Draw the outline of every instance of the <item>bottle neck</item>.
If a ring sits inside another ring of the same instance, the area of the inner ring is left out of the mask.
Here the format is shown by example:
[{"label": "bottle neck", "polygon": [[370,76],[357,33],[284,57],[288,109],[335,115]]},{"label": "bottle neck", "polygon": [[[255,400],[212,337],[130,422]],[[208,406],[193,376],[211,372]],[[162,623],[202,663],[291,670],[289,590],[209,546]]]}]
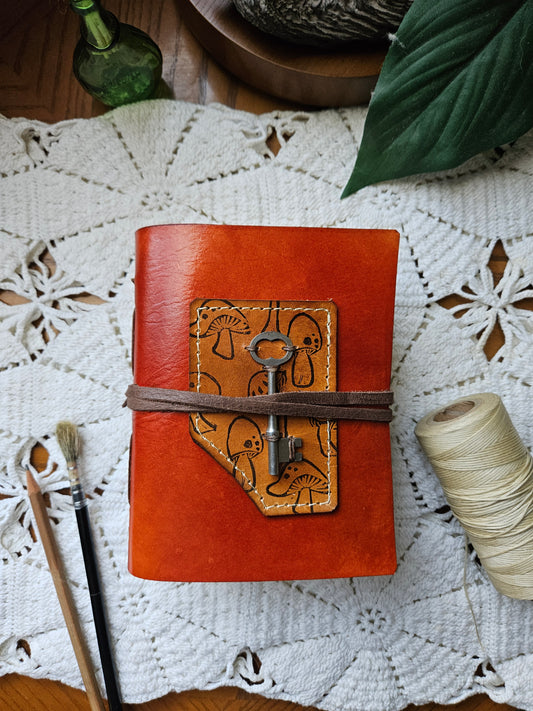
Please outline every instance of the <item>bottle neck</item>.
[{"label": "bottle neck", "polygon": [[113,43],[115,36],[118,23],[112,14],[101,10],[98,0],[70,0],[71,6],[76,13],[80,15],[81,31],[84,39],[87,43],[100,50],[106,49]]}]

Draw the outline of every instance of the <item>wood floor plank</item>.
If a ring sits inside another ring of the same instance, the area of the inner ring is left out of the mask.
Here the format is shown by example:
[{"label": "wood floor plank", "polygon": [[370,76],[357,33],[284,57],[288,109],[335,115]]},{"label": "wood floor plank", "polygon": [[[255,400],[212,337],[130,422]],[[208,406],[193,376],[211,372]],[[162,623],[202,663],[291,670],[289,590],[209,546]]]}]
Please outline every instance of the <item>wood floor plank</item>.
[{"label": "wood floor plank", "polygon": [[[141,704],[124,704],[124,711],[313,711],[310,707],[306,707],[286,701],[271,701],[261,696],[230,687],[224,687],[211,691],[192,690],[178,694],[173,693]],[[38,680],[12,674],[0,678],[0,708],[4,711],[91,711],[85,692],[48,680]],[[432,703],[421,706],[410,705],[404,711],[513,711],[512,707],[505,704],[497,704],[484,695],[476,695],[454,705],[442,706]]]}]

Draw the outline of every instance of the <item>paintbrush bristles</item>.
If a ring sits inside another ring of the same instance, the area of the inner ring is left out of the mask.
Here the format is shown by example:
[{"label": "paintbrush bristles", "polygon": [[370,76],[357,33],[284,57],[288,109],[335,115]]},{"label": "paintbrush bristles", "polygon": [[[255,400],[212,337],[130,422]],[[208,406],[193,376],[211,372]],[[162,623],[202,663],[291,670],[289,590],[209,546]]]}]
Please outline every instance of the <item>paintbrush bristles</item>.
[{"label": "paintbrush bristles", "polygon": [[57,424],[56,429],[56,438],[67,463],[68,464],[77,462],[80,451],[80,439],[76,425],[68,421],[62,421]]}]

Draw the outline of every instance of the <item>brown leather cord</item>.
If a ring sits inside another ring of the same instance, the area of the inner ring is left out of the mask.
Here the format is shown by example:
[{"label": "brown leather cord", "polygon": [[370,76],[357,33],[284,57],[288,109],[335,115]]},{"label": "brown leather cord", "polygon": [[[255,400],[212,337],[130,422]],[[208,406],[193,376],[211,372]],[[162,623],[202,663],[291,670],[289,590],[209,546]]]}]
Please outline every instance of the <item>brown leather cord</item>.
[{"label": "brown leather cord", "polygon": [[149,387],[132,384],[127,389],[125,406],[138,411],[215,413],[222,412],[300,417],[308,417],[318,419],[341,419],[391,422],[392,414],[389,406],[393,401],[393,393],[389,391],[355,391],[347,392],[325,391],[295,391],[246,397],[234,397],[188,391]]}]

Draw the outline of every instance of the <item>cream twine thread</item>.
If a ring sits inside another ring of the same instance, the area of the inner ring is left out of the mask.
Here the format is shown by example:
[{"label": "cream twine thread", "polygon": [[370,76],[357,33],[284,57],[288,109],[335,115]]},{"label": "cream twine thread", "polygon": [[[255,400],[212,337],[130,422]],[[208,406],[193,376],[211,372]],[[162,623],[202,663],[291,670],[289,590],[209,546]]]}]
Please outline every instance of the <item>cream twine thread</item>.
[{"label": "cream twine thread", "polygon": [[418,423],[415,432],[439,479],[451,509],[465,530],[483,566],[496,589],[509,597],[528,600],[533,599],[533,460],[518,435],[500,398],[493,393],[484,393],[457,400],[444,408],[429,414]]}]

